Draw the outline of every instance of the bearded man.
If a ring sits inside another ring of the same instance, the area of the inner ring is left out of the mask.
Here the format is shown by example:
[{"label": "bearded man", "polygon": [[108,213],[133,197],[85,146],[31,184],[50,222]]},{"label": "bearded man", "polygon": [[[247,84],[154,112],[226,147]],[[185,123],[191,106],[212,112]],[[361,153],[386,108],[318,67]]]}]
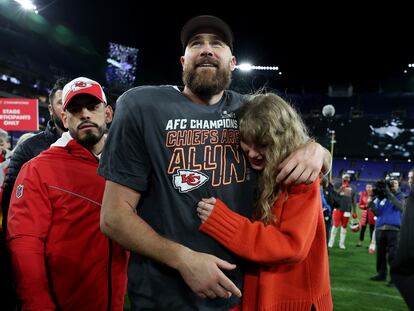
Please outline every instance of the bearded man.
[{"label": "bearded man", "polygon": [[[101,218],[101,228],[105,234],[132,251],[128,275],[128,293],[133,310],[229,310],[239,307],[243,273],[238,265],[238,258],[215,241],[198,230],[200,222],[196,214],[197,203],[203,197],[217,196],[229,203],[230,208],[245,216],[251,216],[253,205],[254,173],[250,172],[245,158],[240,148],[238,122],[235,113],[243,104],[243,95],[227,90],[237,61],[233,55],[233,35],[229,26],[217,17],[204,15],[190,19],[181,30],[181,42],[185,51],[182,61],[184,89],[174,86],[144,86],[129,90],[120,97],[117,104],[117,112],[108,135],[107,145],[102,156],[99,172],[106,180],[106,185]],[[288,183],[295,181],[299,183],[316,179],[321,169],[324,158],[328,152],[318,144],[312,142],[294,153],[285,164],[278,177]]]},{"label": "bearded man", "polygon": [[64,133],[50,148],[25,164],[18,175],[12,194],[9,213],[7,239],[16,285],[16,290],[22,305],[22,310],[31,310],[102,311],[111,310],[122,311],[126,289],[126,275],[128,252],[119,245],[106,237],[100,230],[100,210],[105,182],[103,178],[97,175],[97,169],[101,152],[104,146],[106,126],[112,119],[112,108],[107,105],[106,97],[99,83],[81,76],[66,84],[62,92],[62,122],[69,131]]}]

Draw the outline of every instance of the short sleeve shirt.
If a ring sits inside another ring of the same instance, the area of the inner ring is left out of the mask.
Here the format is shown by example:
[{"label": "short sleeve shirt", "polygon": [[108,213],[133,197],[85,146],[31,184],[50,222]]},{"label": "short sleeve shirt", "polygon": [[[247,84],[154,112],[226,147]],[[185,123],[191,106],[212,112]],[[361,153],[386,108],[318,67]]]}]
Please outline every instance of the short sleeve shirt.
[{"label": "short sleeve shirt", "polygon": [[[118,99],[116,113],[108,135],[100,163],[99,174],[106,179],[133,189],[141,193],[141,198],[137,209],[140,216],[156,231],[161,235],[197,251],[208,253],[233,263],[239,264],[238,258],[214,240],[198,230],[200,222],[196,212],[196,205],[201,199],[213,196],[222,199],[230,208],[247,217],[252,216],[254,175],[251,171],[239,145],[239,132],[236,112],[243,103],[243,95],[227,90],[220,101],[214,105],[207,106],[193,103],[174,86],[148,86],[135,88],[128,91]],[[184,282],[178,272],[139,255],[132,255],[129,271],[129,296],[137,310],[148,308],[159,310],[227,310],[239,303],[238,298],[210,300],[198,298]],[[242,283],[242,274],[239,265],[237,269],[226,273],[241,289]]]}]

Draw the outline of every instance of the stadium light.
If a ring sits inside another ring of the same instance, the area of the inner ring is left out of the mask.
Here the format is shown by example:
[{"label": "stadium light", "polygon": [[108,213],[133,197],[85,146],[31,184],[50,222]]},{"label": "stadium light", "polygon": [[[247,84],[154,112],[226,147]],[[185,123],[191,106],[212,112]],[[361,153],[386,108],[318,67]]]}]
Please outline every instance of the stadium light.
[{"label": "stadium light", "polygon": [[18,3],[19,3],[24,10],[32,11],[38,14],[38,12],[37,8],[33,3],[31,0],[13,0]]},{"label": "stadium light", "polygon": [[248,63],[241,63],[240,65],[236,65],[236,69],[238,69],[242,71],[246,71],[247,72],[252,70],[252,65]]},{"label": "stadium light", "polygon": [[240,70],[243,71],[248,72],[252,70],[257,70],[274,71],[278,71],[280,67],[276,66],[258,66],[252,65],[249,63],[241,63],[240,65],[236,65],[235,68]]}]

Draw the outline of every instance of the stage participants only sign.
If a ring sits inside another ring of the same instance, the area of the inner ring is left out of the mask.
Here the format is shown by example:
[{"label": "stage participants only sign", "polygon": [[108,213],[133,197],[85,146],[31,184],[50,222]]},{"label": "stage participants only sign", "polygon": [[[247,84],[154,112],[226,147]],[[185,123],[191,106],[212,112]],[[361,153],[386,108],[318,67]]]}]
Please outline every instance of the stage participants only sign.
[{"label": "stage participants only sign", "polygon": [[38,114],[39,116],[38,103],[37,99],[13,98],[0,98],[0,128],[9,131],[36,131],[39,129]]}]

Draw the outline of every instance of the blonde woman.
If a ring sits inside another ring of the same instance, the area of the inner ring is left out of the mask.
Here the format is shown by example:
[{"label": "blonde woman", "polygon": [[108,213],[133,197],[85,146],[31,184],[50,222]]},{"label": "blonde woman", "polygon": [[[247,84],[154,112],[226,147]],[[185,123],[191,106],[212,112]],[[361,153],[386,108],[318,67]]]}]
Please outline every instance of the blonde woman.
[{"label": "blonde woman", "polygon": [[272,93],[254,95],[244,107],[240,115],[240,144],[251,166],[258,174],[258,193],[253,220],[248,219],[230,210],[223,201],[214,198],[204,199],[199,202],[197,211],[202,223],[200,230],[209,235],[238,255],[252,261],[245,272],[242,309],[247,310],[332,310],[332,305],[324,220],[321,205],[320,189],[318,177],[313,183],[286,186],[276,181],[278,169],[294,150],[310,141],[305,125],[295,110],[280,97]]}]

